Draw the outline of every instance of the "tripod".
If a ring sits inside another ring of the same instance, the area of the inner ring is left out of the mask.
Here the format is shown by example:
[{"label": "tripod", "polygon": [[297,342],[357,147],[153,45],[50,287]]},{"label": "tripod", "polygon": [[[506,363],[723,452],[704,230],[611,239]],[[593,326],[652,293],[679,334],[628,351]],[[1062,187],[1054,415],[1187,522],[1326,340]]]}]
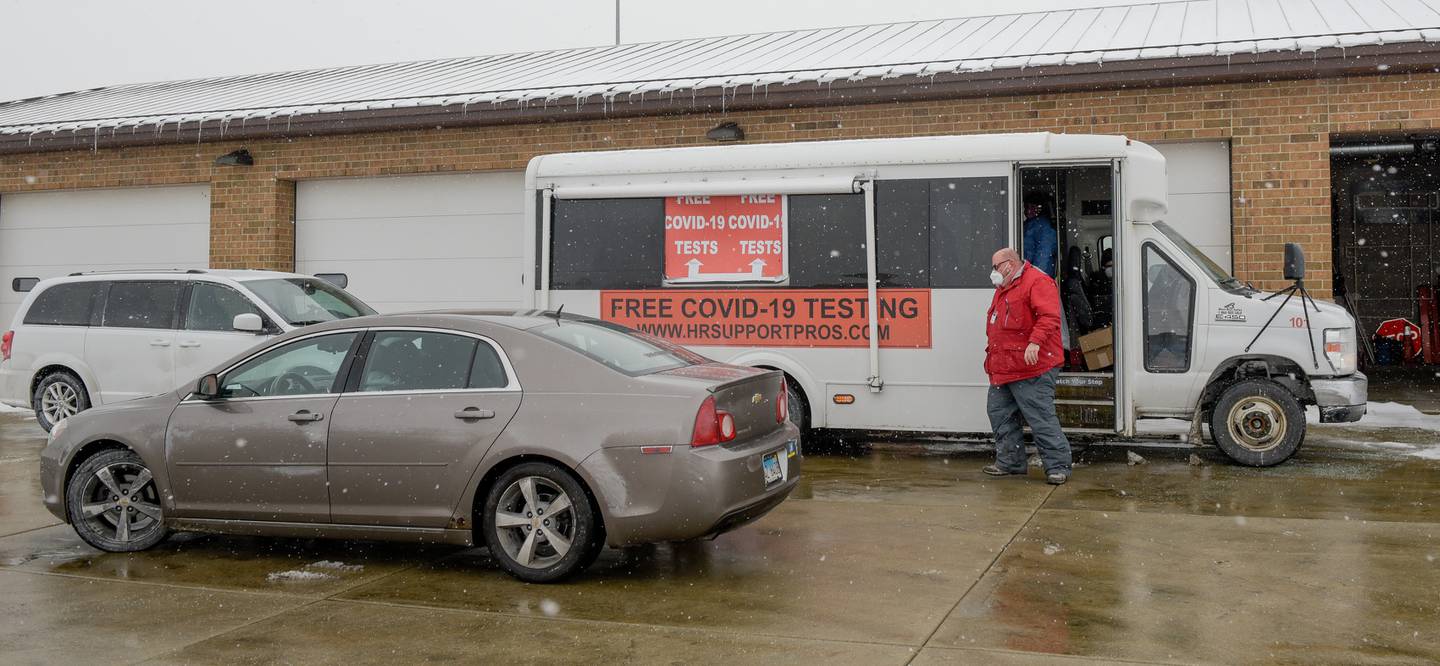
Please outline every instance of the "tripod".
[{"label": "tripod", "polygon": [[1302,311],[1306,326],[1312,360],[1315,369],[1319,369],[1318,360],[1313,341],[1313,332],[1308,312],[1307,301],[1319,314],[1319,308],[1314,302],[1304,284],[1303,279],[1296,279],[1293,285],[1262,299],[1262,301],[1268,301],[1283,294],[1285,298],[1276,310],[1257,333],[1244,350],[1247,354],[1258,339],[1269,327],[1291,298],[1298,292],[1301,297]]}]

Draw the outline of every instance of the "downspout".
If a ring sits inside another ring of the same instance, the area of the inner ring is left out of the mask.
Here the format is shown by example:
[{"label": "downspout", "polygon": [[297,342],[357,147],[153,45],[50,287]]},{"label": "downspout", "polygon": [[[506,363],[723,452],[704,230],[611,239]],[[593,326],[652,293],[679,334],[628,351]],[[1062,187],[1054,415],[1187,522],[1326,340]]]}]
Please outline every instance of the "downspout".
[{"label": "downspout", "polygon": [[879,316],[877,286],[877,270],[874,180],[872,175],[858,182],[865,195],[865,222],[867,277],[867,309],[868,319],[869,375],[867,382],[871,392],[880,392],[883,388],[884,383],[880,376],[879,357],[878,322]]}]

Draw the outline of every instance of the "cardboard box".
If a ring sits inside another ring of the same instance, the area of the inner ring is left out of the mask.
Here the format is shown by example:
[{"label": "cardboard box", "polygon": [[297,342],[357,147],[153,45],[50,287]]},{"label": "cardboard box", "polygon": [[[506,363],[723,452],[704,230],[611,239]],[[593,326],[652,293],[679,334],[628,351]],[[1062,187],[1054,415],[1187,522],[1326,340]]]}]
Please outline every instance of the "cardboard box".
[{"label": "cardboard box", "polygon": [[1105,369],[1114,365],[1113,346],[1105,346],[1098,349],[1084,352],[1084,357],[1086,368],[1091,371],[1096,371]]},{"label": "cardboard box", "polygon": [[1104,347],[1108,347],[1113,346],[1113,331],[1109,326],[1080,336],[1079,341],[1081,350],[1086,353],[1098,350]]}]

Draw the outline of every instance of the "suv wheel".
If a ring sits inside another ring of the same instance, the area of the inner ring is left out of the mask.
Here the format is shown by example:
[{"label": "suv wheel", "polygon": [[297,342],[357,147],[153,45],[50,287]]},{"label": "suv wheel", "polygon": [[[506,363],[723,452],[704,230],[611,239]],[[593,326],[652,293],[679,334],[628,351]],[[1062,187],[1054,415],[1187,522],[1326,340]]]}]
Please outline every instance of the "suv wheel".
[{"label": "suv wheel", "polygon": [[128,552],[148,549],[163,540],[169,532],[164,523],[159,492],[149,468],[137,454],[127,449],[104,450],[85,460],[76,470],[67,483],[66,496],[67,517],[78,535],[89,545],[106,552]]},{"label": "suv wheel", "polygon": [[1288,389],[1274,382],[1263,379],[1246,379],[1230,386],[1221,395],[1210,414],[1211,433],[1220,449],[1233,460],[1244,465],[1261,467],[1276,465],[1290,458],[1300,446],[1306,431],[1305,413],[1300,403]]},{"label": "suv wheel", "polygon": [[32,398],[37,420],[43,429],[48,432],[60,421],[90,408],[90,400],[82,382],[72,373],[65,371],[57,371],[46,375],[38,384]]},{"label": "suv wheel", "polygon": [[598,515],[580,483],[567,471],[550,463],[534,462],[519,465],[503,473],[489,489],[483,508],[483,537],[492,555],[508,573],[526,582],[543,583],[558,581],[579,572],[591,564],[603,546],[603,532]]}]

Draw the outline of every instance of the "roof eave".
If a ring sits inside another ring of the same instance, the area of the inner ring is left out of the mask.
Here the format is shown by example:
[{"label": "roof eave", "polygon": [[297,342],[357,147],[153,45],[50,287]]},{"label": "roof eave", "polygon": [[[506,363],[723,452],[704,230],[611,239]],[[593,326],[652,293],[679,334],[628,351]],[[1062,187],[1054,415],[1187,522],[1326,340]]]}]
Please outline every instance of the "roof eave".
[{"label": "roof eave", "polygon": [[163,129],[154,124],[29,134],[0,135],[0,154],[13,154],[219,141],[292,139],[330,135],[437,128],[450,128],[679,114],[728,112],[786,108],[1021,95],[1092,90],[1113,90],[1269,80],[1288,80],[1369,74],[1399,74],[1435,70],[1440,57],[1440,44],[1426,41],[1344,48],[1129,60],[915,76],[731,88],[718,87],[606,99],[598,96],[586,99],[561,98],[540,103],[458,104],[288,115],[228,122],[222,131],[213,120],[208,127],[196,122],[167,123]]}]

